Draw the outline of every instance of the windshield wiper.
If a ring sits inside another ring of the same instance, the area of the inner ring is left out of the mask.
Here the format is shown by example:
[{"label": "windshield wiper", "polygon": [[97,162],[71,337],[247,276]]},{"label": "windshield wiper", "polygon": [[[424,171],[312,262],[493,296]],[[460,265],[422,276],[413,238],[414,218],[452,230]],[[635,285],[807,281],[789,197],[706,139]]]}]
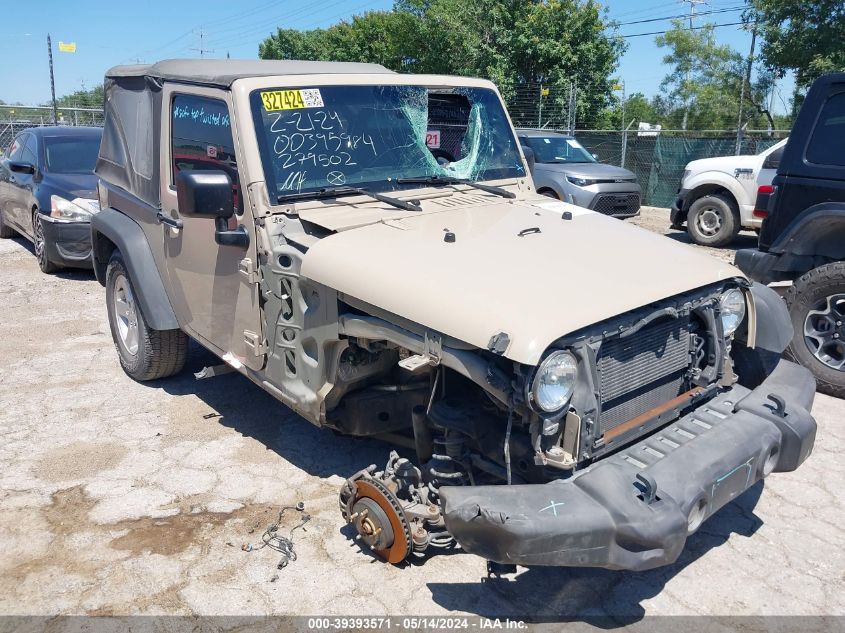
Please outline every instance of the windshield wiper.
[{"label": "windshield wiper", "polygon": [[398,178],[396,182],[400,184],[428,184],[439,185],[462,184],[487,192],[507,198],[512,199],[516,197],[514,193],[502,188],[494,186],[481,184],[467,179],[445,176],[434,175],[434,176],[419,177],[413,178]]},{"label": "windshield wiper", "polygon": [[330,198],[351,195],[364,195],[404,210],[413,211],[422,211],[422,209],[416,201],[409,202],[370,191],[364,188],[345,186],[335,187],[324,188],[313,191],[290,193],[277,196],[277,203],[281,203],[302,200]]}]

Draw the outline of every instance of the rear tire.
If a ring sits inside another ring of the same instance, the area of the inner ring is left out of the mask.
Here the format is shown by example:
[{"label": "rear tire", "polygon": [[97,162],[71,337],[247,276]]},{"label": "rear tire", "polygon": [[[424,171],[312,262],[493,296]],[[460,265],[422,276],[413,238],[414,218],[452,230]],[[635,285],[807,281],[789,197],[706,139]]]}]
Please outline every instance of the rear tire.
[{"label": "rear tire", "polygon": [[690,207],[687,219],[687,230],[693,242],[702,246],[719,247],[725,246],[731,242],[739,232],[741,226],[738,212],[733,201],[721,194],[714,194],[705,196],[696,200]]},{"label": "rear tire", "polygon": [[106,275],[106,296],[109,324],[121,366],[127,375],[139,382],[148,381],[175,375],[183,369],[187,358],[188,338],[180,329],[156,330],[149,327],[135,298],[136,294],[120,251],[115,251],[110,258]]},{"label": "rear tire", "polygon": [[786,356],[810,370],[816,378],[818,391],[839,398],[845,398],[845,262],[835,262],[811,270],[796,280],[786,293],[785,297],[795,334],[786,351]]},{"label": "rear tire", "polygon": [[0,238],[5,239],[14,237],[16,233],[12,228],[5,224],[3,212],[0,209]]}]

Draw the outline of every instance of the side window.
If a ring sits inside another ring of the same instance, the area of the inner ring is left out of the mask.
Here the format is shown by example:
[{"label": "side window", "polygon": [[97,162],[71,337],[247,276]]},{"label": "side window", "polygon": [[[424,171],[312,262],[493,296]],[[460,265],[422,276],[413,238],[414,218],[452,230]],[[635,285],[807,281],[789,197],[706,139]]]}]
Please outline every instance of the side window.
[{"label": "side window", "polygon": [[27,135],[25,134],[20,134],[14,139],[7,152],[7,156],[10,160],[14,160],[16,161],[21,160],[21,154],[22,154]]},{"label": "side window", "polygon": [[23,135],[23,147],[20,156],[20,160],[23,162],[29,163],[33,165],[37,165],[37,159],[35,149],[36,140],[31,134]]},{"label": "side window", "polygon": [[777,169],[781,160],[785,147],[783,146],[768,155],[765,160],[762,167],[765,169]]},{"label": "side window", "polygon": [[820,165],[845,166],[845,150],[843,150],[843,141],[845,141],[845,91],[832,96],[825,102],[806,150],[806,160],[811,163]]},{"label": "side window", "polygon": [[241,210],[238,174],[230,118],[227,106],[223,101],[211,98],[188,95],[175,95],[171,107],[171,162],[172,182],[175,183],[176,175],[182,170],[220,170],[228,174],[233,183],[233,199],[236,210]]}]

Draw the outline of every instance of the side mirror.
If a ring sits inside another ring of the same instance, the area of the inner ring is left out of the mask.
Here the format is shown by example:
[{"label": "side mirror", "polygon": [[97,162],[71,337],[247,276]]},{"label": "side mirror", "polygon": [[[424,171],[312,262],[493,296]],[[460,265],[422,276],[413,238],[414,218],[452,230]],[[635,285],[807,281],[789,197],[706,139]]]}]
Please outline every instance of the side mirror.
[{"label": "side mirror", "polygon": [[532,175],[535,167],[536,158],[533,150],[529,146],[522,145],[521,149],[528,165],[529,170]]},{"label": "side mirror", "polygon": [[212,170],[204,171],[180,171],[176,176],[177,198],[180,215],[203,218],[227,220],[234,215],[234,210],[232,194],[232,183],[229,175],[222,171]]},{"label": "side mirror", "polygon": [[598,154],[594,153],[591,154],[594,159],[598,161],[599,159],[599,158]]},{"label": "side mirror", "polygon": [[9,161],[9,168],[12,172],[32,174],[35,174],[36,169],[35,166],[30,163],[21,161]]},{"label": "side mirror", "polygon": [[249,244],[249,235],[241,224],[234,230],[228,229],[228,220],[234,216],[233,188],[231,179],[226,172],[215,170],[206,171],[180,171],[176,176],[177,200],[180,215],[191,217],[214,219],[215,223],[215,242],[220,245],[247,248]]}]

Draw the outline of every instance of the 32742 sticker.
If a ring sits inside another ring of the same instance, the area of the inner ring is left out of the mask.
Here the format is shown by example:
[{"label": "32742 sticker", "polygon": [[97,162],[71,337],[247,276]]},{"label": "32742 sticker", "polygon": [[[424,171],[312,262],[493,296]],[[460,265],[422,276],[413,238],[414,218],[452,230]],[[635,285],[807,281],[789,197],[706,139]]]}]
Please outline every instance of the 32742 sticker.
[{"label": "32742 sticker", "polygon": [[292,89],[284,90],[264,91],[260,93],[263,107],[267,112],[298,109],[323,107],[324,105],[321,94],[319,89]]}]

